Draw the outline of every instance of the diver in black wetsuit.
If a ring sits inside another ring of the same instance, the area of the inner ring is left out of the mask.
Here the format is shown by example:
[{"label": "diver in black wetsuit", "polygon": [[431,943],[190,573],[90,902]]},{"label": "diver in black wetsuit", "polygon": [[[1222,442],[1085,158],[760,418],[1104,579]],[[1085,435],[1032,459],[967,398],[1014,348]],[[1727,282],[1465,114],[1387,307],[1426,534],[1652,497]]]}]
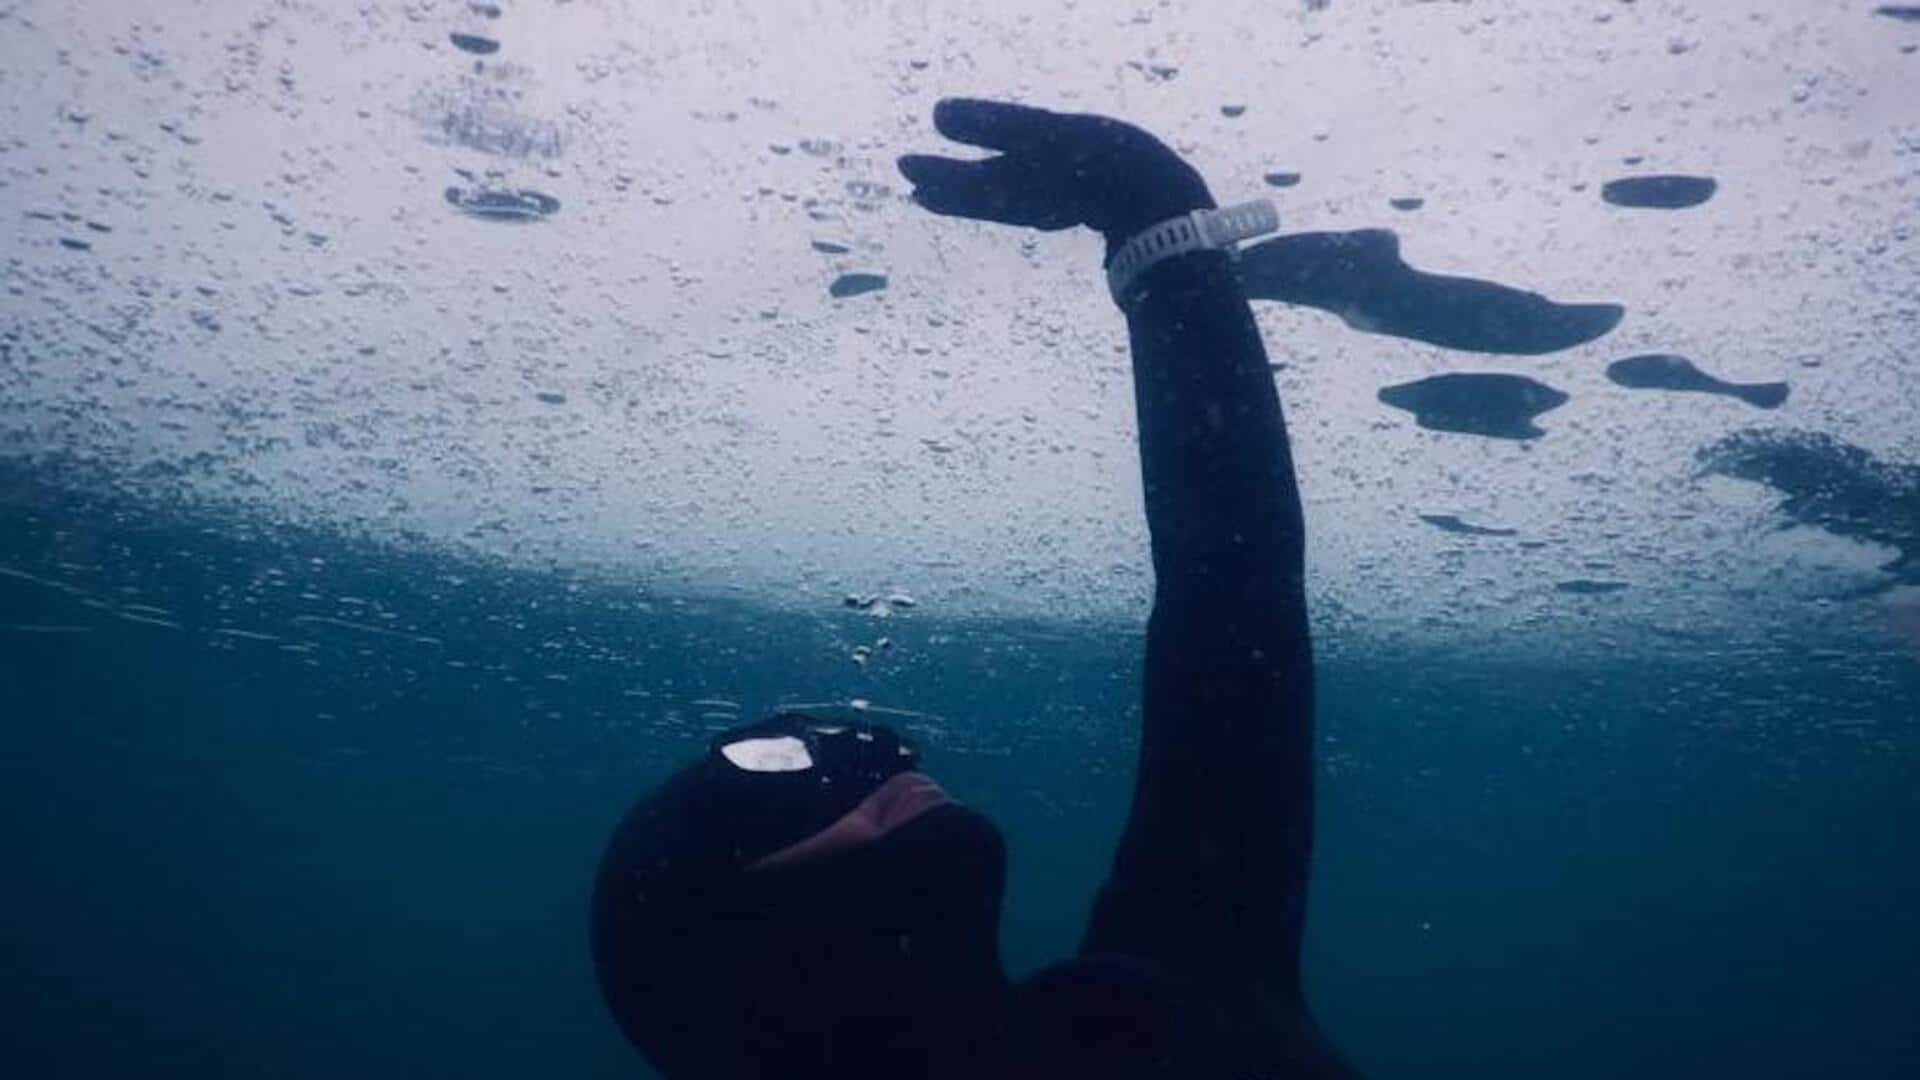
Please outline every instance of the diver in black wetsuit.
[{"label": "diver in black wetsuit", "polygon": [[[1301,992],[1300,951],[1311,841],[1313,676],[1303,582],[1303,522],[1284,422],[1257,327],[1224,251],[1206,250],[1153,261],[1119,298],[1129,325],[1156,590],[1146,646],[1143,729],[1133,803],[1123,837],[1076,956],[1013,986],[999,967],[997,927],[1006,853],[998,831],[983,816],[946,798],[895,733],[859,719],[787,713],[719,737],[708,754],[639,802],[618,828],[598,872],[591,941],[602,991],[621,1029],[670,1080],[726,1078],[1161,1078],[1233,1080],[1354,1075],[1320,1035]],[[934,123],[948,137],[999,152],[981,162],[909,155],[899,165],[929,211],[1048,230],[1087,225],[1106,236],[1110,260],[1132,236],[1214,202],[1200,176],[1155,137],[1114,120],[969,100],[939,104]]]}]

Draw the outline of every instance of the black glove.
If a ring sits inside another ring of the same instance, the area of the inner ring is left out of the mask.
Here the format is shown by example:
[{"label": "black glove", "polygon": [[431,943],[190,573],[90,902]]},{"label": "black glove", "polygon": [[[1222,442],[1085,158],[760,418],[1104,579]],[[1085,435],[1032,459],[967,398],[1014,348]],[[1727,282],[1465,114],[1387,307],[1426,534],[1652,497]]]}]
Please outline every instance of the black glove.
[{"label": "black glove", "polygon": [[1153,225],[1189,211],[1216,205],[1198,173],[1156,137],[1126,123],[1092,114],[1063,114],[1026,106],[955,97],[938,102],[933,113],[936,128],[950,139],[1000,151],[999,156],[973,161],[917,154],[899,158],[900,172],[914,184],[913,199],[935,213],[1050,230],[1086,225],[1106,236],[1109,258],[1127,239]]}]

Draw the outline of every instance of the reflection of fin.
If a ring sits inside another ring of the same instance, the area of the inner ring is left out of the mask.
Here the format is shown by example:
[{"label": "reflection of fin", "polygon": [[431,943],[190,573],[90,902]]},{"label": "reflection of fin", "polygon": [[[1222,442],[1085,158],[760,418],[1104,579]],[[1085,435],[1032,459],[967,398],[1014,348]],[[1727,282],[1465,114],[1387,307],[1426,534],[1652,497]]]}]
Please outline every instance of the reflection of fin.
[{"label": "reflection of fin", "polygon": [[1560,304],[1535,293],[1476,279],[1430,274],[1413,269],[1401,259],[1398,237],[1389,230],[1370,229],[1336,233],[1301,233],[1278,237],[1240,250],[1237,267],[1248,297],[1310,306],[1333,313],[1355,329],[1467,351],[1534,355],[1567,349],[1601,337],[1617,326],[1625,311],[1617,304]]}]

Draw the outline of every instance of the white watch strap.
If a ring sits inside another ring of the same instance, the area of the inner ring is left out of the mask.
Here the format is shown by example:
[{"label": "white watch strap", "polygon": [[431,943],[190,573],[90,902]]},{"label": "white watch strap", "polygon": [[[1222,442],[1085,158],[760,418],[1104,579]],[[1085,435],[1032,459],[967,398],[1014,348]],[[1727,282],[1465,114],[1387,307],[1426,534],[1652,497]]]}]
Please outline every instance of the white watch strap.
[{"label": "white watch strap", "polygon": [[1126,291],[1147,268],[1167,258],[1194,251],[1228,248],[1240,241],[1275,231],[1279,228],[1279,215],[1270,200],[1262,199],[1214,210],[1197,210],[1159,223],[1130,238],[1114,256],[1106,270],[1113,298],[1124,306]]}]

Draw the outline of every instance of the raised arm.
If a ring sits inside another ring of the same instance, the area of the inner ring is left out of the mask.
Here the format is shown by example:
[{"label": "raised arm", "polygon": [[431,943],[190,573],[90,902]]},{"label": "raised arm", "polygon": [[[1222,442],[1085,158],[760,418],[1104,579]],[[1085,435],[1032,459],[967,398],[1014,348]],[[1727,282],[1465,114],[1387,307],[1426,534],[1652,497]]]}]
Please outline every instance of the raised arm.
[{"label": "raised arm", "polygon": [[[1140,298],[1128,306],[1147,509],[1156,581],[1144,679],[1144,722],[1133,804],[1112,872],[1097,901],[1082,951],[1144,957],[1215,992],[1303,1014],[1299,989],[1299,949],[1311,832],[1311,662],[1302,584],[1303,525],[1283,419],[1259,334],[1226,254],[1211,252],[1172,257],[1144,272]],[[1048,229],[1090,225],[1115,246],[1161,220],[1214,203],[1199,176],[1156,138],[1118,121],[973,101],[946,101],[935,110],[936,127],[952,138],[1002,152],[982,162],[911,156],[900,162],[919,202],[936,212]]]},{"label": "raised arm", "polygon": [[1133,804],[1111,876],[1096,905],[1084,950],[1144,953],[1195,971],[1211,985],[1246,988],[1297,1006],[1300,944],[1311,836],[1312,667],[1304,598],[1302,516],[1283,417],[1257,328],[1224,253],[1179,256],[1148,271],[1144,296],[1128,311],[1146,504],[1156,581],[1144,672],[1142,737]]}]

